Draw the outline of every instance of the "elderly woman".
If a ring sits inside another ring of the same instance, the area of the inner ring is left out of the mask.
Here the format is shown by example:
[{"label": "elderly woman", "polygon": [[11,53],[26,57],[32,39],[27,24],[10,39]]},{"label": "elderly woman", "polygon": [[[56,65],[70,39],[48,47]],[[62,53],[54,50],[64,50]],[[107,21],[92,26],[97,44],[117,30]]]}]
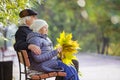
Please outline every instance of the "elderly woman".
[{"label": "elderly woman", "polygon": [[48,25],[46,21],[39,19],[38,19],[34,21],[30,28],[34,31],[28,34],[27,39],[28,44],[34,44],[40,47],[41,51],[41,54],[37,55],[33,53],[35,52],[30,52],[29,54],[31,66],[31,70],[32,69],[39,71],[47,72],[56,71],[64,71],[68,74],[67,75],[64,79],[65,80],[79,80],[77,72],[74,67],[65,65],[65,64],[56,58],[58,54],[62,51],[62,48],[60,47],[55,50],[53,50],[53,46],[52,41],[48,38],[47,33],[48,35]]}]

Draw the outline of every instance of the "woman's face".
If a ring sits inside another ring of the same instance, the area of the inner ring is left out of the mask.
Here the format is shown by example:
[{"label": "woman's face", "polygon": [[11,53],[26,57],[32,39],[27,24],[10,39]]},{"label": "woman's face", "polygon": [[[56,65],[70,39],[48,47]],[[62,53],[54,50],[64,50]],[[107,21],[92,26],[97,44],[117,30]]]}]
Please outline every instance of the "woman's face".
[{"label": "woman's face", "polygon": [[48,29],[47,25],[45,26],[44,26],[38,31],[42,34],[48,34]]}]

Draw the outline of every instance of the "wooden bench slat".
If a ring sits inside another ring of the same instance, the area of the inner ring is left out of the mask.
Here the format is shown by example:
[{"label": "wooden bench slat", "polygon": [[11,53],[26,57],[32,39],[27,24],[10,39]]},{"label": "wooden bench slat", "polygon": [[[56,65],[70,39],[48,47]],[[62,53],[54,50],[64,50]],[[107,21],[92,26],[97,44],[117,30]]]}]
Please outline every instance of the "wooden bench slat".
[{"label": "wooden bench slat", "polygon": [[26,50],[22,50],[23,55],[25,62],[26,66],[29,67],[30,67],[30,63],[27,52]]},{"label": "wooden bench slat", "polygon": [[39,75],[40,79],[50,78],[49,77],[49,75],[44,73],[44,74]]},{"label": "wooden bench slat", "polygon": [[57,72],[52,72],[48,73],[49,77],[52,77],[57,76]]},{"label": "wooden bench slat", "polygon": [[64,72],[57,72],[57,76],[65,76],[68,75]]},{"label": "wooden bench slat", "polygon": [[32,74],[31,79],[36,80],[41,78],[37,75],[33,75]]}]

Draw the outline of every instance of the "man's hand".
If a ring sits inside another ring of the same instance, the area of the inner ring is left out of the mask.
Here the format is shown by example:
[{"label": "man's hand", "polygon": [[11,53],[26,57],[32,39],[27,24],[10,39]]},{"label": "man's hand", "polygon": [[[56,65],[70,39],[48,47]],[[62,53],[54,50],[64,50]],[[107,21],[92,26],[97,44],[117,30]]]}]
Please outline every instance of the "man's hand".
[{"label": "man's hand", "polygon": [[31,44],[28,46],[28,50],[29,49],[36,54],[41,54],[41,50],[40,47],[37,46],[33,44]]}]

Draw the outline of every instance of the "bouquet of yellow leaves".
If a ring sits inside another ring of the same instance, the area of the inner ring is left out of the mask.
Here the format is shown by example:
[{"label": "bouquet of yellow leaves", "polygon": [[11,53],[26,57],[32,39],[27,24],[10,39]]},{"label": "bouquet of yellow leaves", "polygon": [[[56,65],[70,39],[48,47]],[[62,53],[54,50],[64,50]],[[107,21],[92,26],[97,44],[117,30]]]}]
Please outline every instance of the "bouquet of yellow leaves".
[{"label": "bouquet of yellow leaves", "polygon": [[59,57],[62,61],[64,63],[68,65],[73,64],[72,61],[72,59],[77,59],[75,55],[73,54],[75,54],[79,51],[76,49],[81,49],[79,47],[79,43],[78,45],[77,41],[73,41],[72,38],[72,34],[70,33],[71,34],[65,33],[64,30],[61,34],[60,32],[60,36],[61,37],[57,38],[57,42],[58,42],[56,46],[55,45],[56,48],[61,46],[62,48],[62,52],[58,55]]}]

